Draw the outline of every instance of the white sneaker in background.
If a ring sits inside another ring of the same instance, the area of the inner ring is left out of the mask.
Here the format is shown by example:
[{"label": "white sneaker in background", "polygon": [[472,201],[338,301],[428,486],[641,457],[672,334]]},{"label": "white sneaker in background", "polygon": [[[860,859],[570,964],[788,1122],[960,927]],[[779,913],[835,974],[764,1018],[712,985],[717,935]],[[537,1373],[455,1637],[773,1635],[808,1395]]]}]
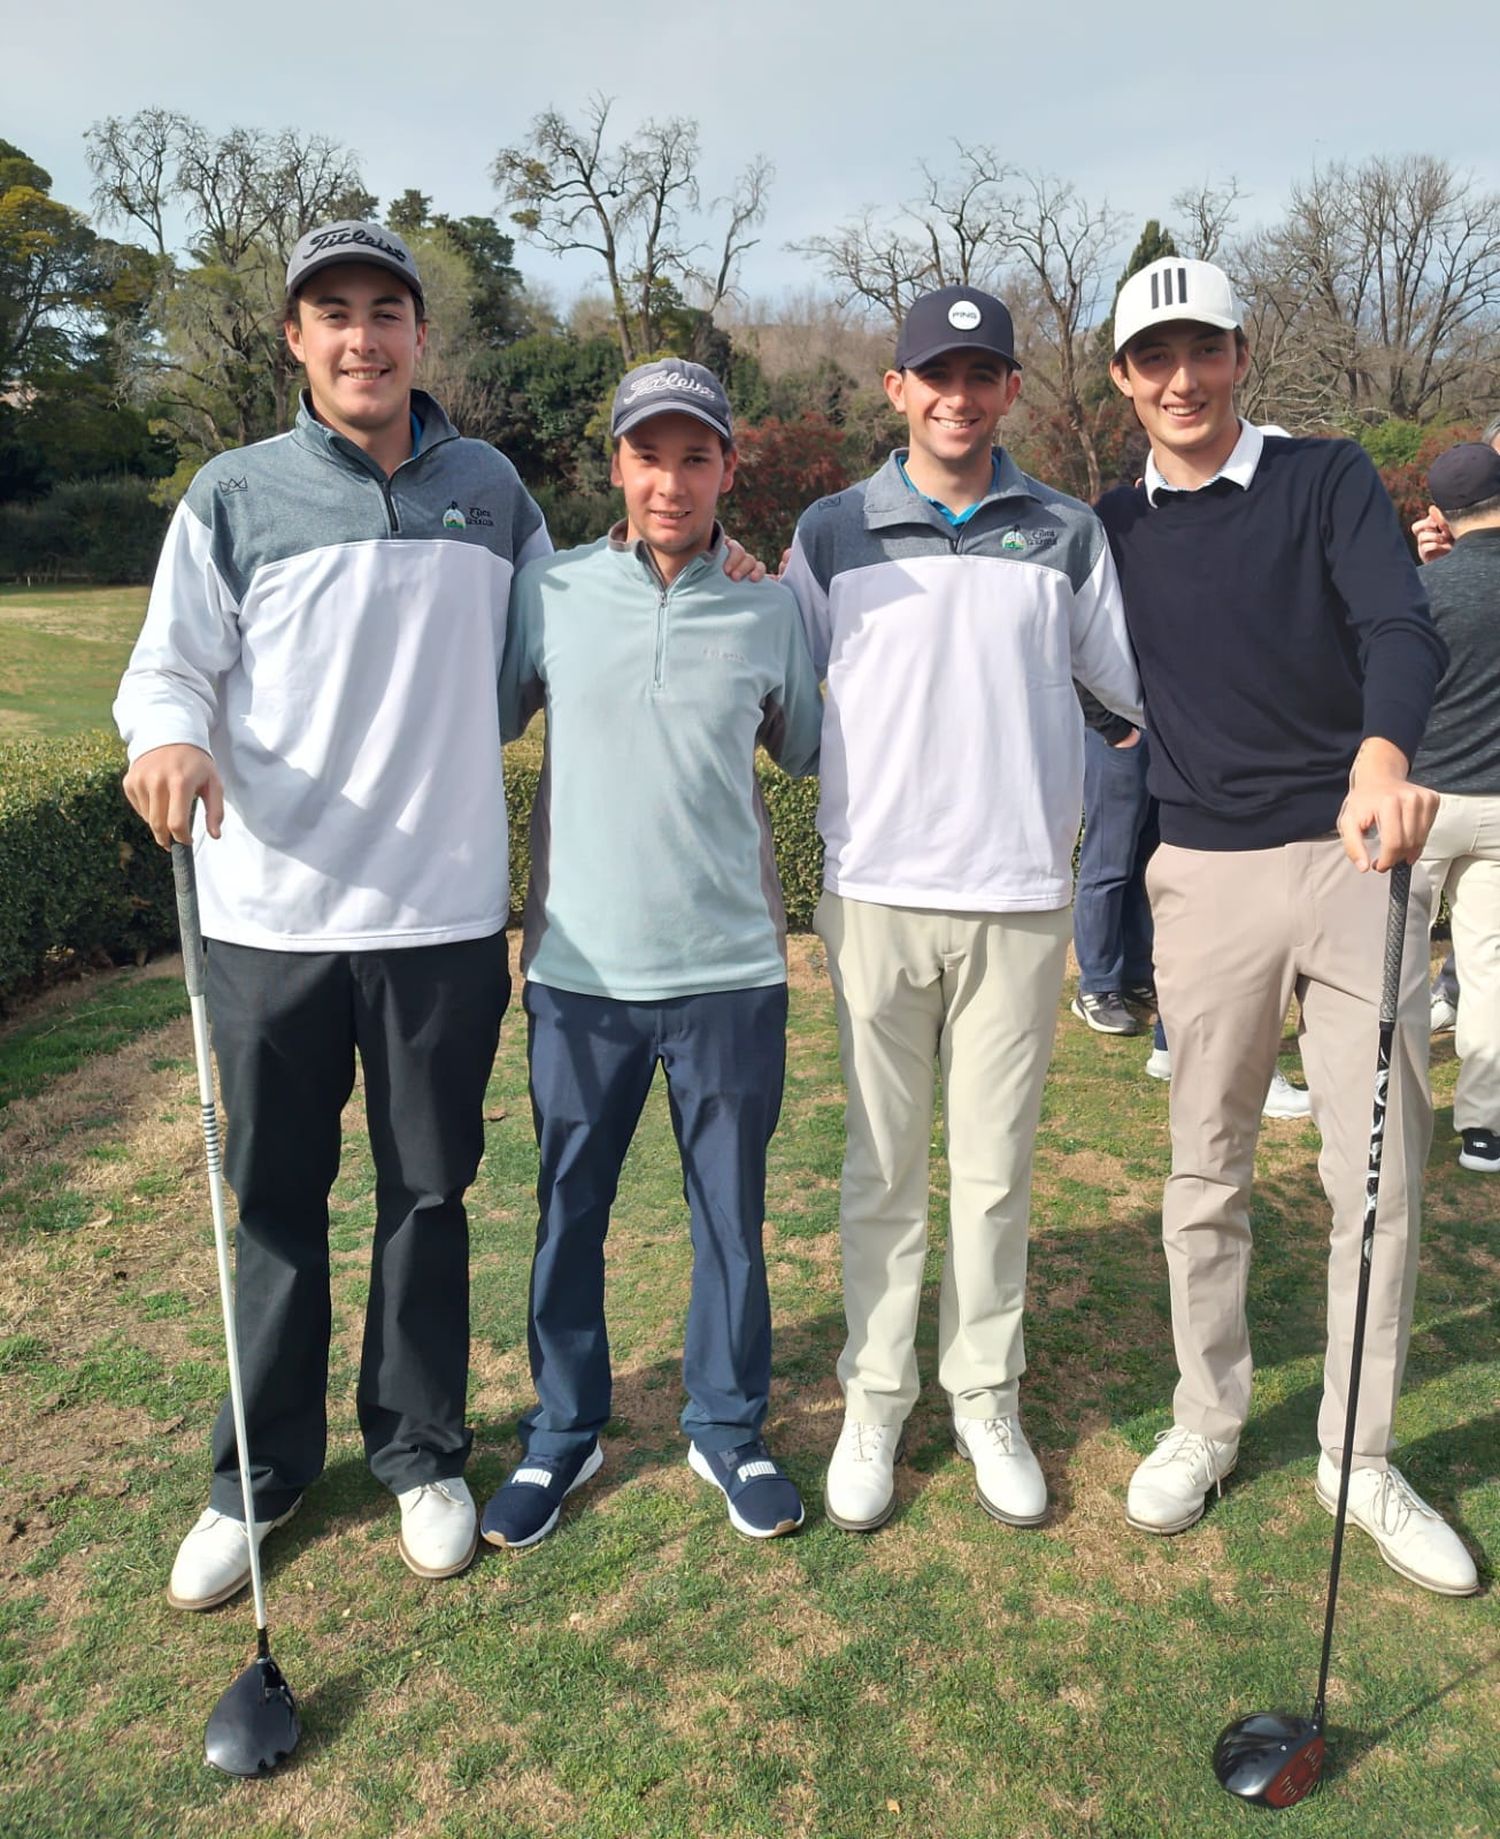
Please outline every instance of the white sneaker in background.
[{"label": "white sneaker in background", "polygon": [[1300,1119],[1310,1116],[1310,1099],[1306,1090],[1293,1085],[1278,1067],[1273,1073],[1262,1109],[1262,1116],[1277,1119]]}]

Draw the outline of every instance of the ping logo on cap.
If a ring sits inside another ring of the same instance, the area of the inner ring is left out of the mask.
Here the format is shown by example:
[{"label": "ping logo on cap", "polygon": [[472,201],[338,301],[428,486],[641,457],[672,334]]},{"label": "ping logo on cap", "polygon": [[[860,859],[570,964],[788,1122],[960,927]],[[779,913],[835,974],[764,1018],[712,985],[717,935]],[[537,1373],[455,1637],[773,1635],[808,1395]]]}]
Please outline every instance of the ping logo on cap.
[{"label": "ping logo on cap", "polygon": [[947,313],[948,322],[956,329],[965,331],[972,330],[980,325],[982,316],[979,306],[970,300],[960,300],[953,303]]}]

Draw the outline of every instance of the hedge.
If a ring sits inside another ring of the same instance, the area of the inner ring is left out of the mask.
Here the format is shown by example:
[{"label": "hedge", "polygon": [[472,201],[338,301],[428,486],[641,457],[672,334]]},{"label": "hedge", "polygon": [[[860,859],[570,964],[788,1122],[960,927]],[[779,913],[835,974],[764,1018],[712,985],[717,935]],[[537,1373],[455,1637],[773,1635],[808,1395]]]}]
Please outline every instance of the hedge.
[{"label": "hedge", "polygon": [[0,504],[0,578],[33,581],[67,580],[104,584],[138,584],[152,580],[170,512],[152,499],[149,479],[124,478],[64,483],[38,502]]},{"label": "hedge", "polygon": [[[171,943],[177,934],[169,856],[157,848],[125,800],[119,785],[125,762],[119,741],[104,731],[60,740],[0,744],[0,1002],[75,960],[125,962]],[[790,779],[766,762],[758,770],[772,826],[790,929],[808,930],[821,885],[822,850],[815,826],[817,781]],[[507,762],[506,787],[511,839],[512,908],[521,909],[529,867],[529,816],[538,781],[537,769]]]},{"label": "hedge", "polygon": [[119,742],[105,732],[57,740],[9,743],[0,748],[0,1001],[72,959],[123,961],[161,947],[174,937],[170,866],[128,807],[119,786],[124,759]]}]

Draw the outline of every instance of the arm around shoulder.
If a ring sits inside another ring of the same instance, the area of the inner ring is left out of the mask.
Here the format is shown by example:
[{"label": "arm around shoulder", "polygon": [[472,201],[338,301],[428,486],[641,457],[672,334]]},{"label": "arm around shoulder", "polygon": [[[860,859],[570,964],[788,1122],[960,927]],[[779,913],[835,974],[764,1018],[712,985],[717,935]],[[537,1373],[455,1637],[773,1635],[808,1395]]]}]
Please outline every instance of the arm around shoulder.
[{"label": "arm around shoulder", "polygon": [[817,677],[800,618],[793,607],[786,622],[787,641],[780,699],[767,709],[759,738],[769,754],[784,771],[797,778],[817,771],[821,739],[823,708]]}]

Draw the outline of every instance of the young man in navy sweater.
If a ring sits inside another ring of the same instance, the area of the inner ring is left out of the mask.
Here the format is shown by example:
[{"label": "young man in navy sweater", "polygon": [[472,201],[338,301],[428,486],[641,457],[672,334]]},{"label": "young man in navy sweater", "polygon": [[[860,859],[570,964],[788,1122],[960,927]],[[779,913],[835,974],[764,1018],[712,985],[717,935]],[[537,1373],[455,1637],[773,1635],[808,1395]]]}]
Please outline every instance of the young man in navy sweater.
[{"label": "young man in navy sweater", "polygon": [[[1250,360],[1229,279],[1211,264],[1166,258],[1146,267],[1120,290],[1111,377],[1133,404],[1152,444],[1143,482],[1107,494],[1098,506],[1119,570],[1152,735],[1151,788],[1160,802],[1161,845],[1149,869],[1160,1009],[1172,1048],[1172,1164],[1162,1208],[1179,1379],[1171,1427],[1130,1481],[1126,1518],[1141,1530],[1171,1534],[1192,1525],[1235,1462],[1249,1410],[1252,1363],[1244,1310],[1251,1246],[1249,1199],[1260,1110],[1291,996],[1298,997],[1303,1057],[1323,1146],[1319,1169],[1333,1212],[1317,1497],[1332,1510],[1342,1452],[1367,1163],[1387,894],[1378,872],[1419,858],[1438,800],[1407,777],[1446,657],[1388,497],[1368,457],[1350,441],[1267,437],[1237,416],[1233,396]],[[1383,1172],[1349,1509],[1393,1568],[1431,1590],[1464,1595],[1478,1588],[1474,1564],[1458,1538],[1390,1465],[1393,1419],[1409,1336],[1418,1252],[1421,1177],[1432,1128],[1426,1080],[1425,895],[1411,901],[1401,1007],[1390,1080]]]}]

